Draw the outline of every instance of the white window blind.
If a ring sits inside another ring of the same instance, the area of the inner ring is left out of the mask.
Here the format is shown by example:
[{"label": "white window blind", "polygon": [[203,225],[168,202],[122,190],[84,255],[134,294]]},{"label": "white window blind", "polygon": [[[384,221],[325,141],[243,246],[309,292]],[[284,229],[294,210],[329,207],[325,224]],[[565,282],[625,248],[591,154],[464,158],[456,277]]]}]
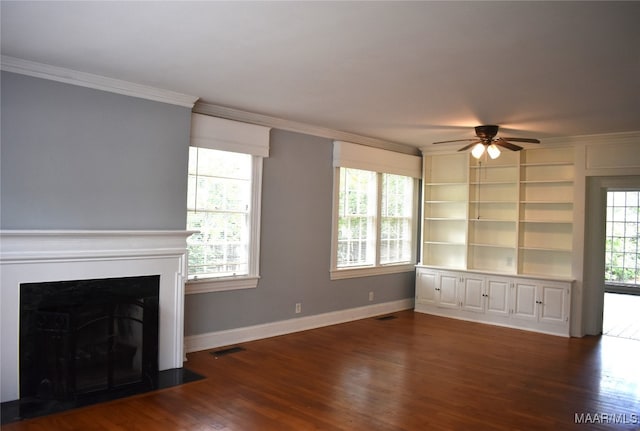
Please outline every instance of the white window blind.
[{"label": "white window blind", "polygon": [[422,157],[390,151],[342,141],[334,141],[333,160],[333,166],[357,169],[383,173],[400,175],[415,178],[421,178]]},{"label": "white window blind", "polygon": [[261,157],[269,157],[269,138],[270,128],[266,127],[219,118],[201,114],[192,114],[191,135],[191,146],[248,154]]}]

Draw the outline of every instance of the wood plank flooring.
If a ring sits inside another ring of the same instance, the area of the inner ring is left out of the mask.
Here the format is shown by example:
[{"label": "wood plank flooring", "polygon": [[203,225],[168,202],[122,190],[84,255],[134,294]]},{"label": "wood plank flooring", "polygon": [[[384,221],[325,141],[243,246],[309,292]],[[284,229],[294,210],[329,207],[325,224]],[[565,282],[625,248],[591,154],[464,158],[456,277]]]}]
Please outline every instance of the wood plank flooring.
[{"label": "wood plank flooring", "polygon": [[604,298],[603,334],[617,337],[633,339],[640,341],[640,296],[611,293],[605,293]]},{"label": "wood plank flooring", "polygon": [[[367,319],[243,344],[244,350],[216,357],[207,351],[190,354],[186,367],[207,377],[203,380],[143,395],[31,420],[8,424],[2,430],[182,430],[186,431],[253,430],[548,430],[640,429],[640,342],[610,337],[563,338],[437,317],[405,311],[388,320]],[[586,423],[576,424],[576,418]]]}]

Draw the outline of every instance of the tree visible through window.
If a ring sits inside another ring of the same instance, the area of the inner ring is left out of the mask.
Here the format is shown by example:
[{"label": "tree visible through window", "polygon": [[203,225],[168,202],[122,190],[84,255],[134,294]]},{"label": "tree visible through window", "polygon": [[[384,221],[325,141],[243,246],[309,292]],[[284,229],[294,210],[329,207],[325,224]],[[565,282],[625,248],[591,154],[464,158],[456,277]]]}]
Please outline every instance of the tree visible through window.
[{"label": "tree visible through window", "polygon": [[640,230],[640,191],[607,191],[606,243],[605,272],[605,281],[610,283],[631,285],[636,286],[640,284],[640,252],[638,243]]}]

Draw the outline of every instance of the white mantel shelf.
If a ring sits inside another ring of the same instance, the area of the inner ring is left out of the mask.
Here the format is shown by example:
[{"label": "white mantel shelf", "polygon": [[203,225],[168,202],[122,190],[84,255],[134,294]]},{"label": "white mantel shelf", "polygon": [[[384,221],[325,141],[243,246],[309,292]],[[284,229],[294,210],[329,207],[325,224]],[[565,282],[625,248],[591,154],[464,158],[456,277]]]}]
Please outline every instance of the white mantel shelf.
[{"label": "white mantel shelf", "polygon": [[20,283],[32,283],[155,275],[160,275],[159,358],[159,370],[181,368],[184,355],[184,288],[187,277],[186,263],[186,238],[195,232],[183,230],[0,230],[0,318],[1,352],[0,385],[2,402],[19,399],[19,331]]},{"label": "white mantel shelf", "polygon": [[129,255],[139,255],[145,251],[150,255],[174,254],[177,250],[184,250],[186,238],[196,232],[183,230],[0,230],[0,262],[7,262],[26,259],[41,259],[46,260],[97,257],[125,257]]}]

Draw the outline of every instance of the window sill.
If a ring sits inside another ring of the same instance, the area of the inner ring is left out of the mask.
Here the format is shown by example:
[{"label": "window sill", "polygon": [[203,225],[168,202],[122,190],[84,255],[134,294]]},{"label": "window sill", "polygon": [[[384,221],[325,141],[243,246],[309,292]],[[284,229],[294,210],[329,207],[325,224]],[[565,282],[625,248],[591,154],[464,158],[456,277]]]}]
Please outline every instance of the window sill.
[{"label": "window sill", "polygon": [[242,277],[207,278],[203,279],[190,280],[186,282],[185,290],[185,294],[196,294],[214,292],[233,290],[256,288],[260,277],[258,276],[244,276]]},{"label": "window sill", "polygon": [[415,271],[415,264],[399,264],[397,265],[389,265],[374,267],[363,267],[339,269],[332,269],[330,272],[330,279],[334,280],[363,277],[398,273]]}]

